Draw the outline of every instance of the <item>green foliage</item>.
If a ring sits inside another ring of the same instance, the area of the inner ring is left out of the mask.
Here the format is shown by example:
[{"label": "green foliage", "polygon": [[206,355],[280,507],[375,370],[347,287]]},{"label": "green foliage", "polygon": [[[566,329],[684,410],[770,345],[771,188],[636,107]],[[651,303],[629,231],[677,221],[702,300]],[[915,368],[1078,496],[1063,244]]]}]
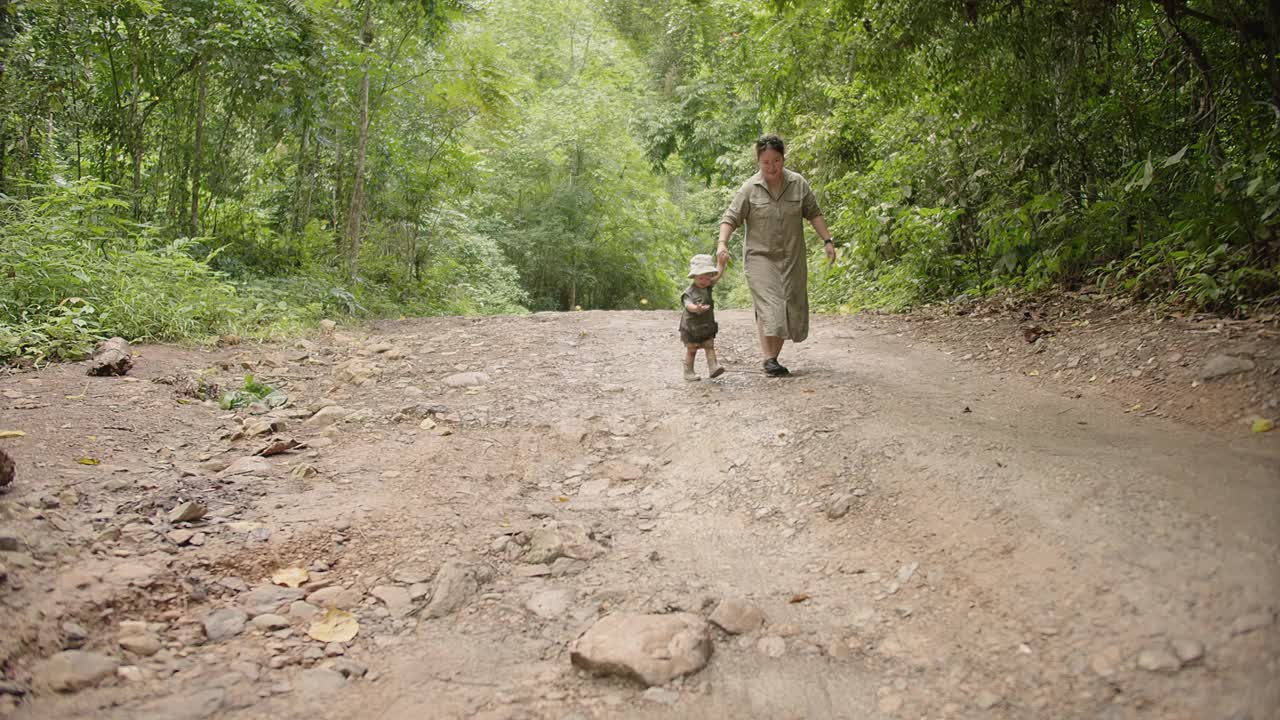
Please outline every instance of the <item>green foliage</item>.
[{"label": "green foliage", "polygon": [[230,390],[223,392],[219,398],[218,403],[222,409],[227,410],[262,402],[270,407],[278,407],[284,405],[288,398],[286,394],[256,380],[252,374],[245,374],[242,387],[238,390]]}]

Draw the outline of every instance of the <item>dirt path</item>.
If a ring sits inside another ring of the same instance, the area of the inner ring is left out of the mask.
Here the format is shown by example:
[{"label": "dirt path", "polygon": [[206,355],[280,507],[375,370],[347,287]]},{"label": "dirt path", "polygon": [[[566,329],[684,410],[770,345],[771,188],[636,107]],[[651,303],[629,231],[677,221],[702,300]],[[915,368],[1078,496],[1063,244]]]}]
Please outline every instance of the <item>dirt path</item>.
[{"label": "dirt path", "polygon": [[[732,370],[718,381],[680,382],[673,313],[586,313],[486,319],[435,319],[390,323],[286,347],[227,348],[215,353],[144,347],[131,379],[86,379],[74,365],[0,380],[4,428],[23,429],[27,437],[3,441],[19,460],[19,483],[3,499],[0,539],[13,538],[0,597],[16,631],[3,638],[6,712],[17,718],[668,718],[1280,718],[1280,434],[1209,431],[1124,411],[1096,396],[1069,397],[1025,377],[1000,375],[907,338],[879,319],[817,318],[813,339],[784,353],[796,376],[778,381],[758,373],[747,314],[724,313],[720,356]],[[745,598],[765,613],[764,628],[738,637],[713,629],[714,654],[706,668],[660,689],[588,675],[570,666],[568,645],[600,617],[616,611],[708,613],[725,597]],[[291,405],[262,416],[174,402],[170,388],[147,380],[219,364],[209,378],[236,383],[246,368],[290,394]],[[67,622],[89,650],[122,664],[78,693],[49,693],[51,672],[39,660],[69,645]],[[324,590],[351,607],[361,629],[350,643],[326,646],[306,636]],[[527,563],[532,530],[549,527],[591,535],[592,559]],[[210,642],[201,621],[217,608],[253,607],[280,616]],[[221,468],[265,445],[272,434],[310,444],[237,475]],[[292,564],[311,569],[298,592],[269,591],[272,571]],[[201,502],[208,514],[194,523],[169,523],[168,511],[187,499]],[[230,434],[263,417],[281,419],[284,431],[240,439]],[[140,621],[123,632],[155,637],[158,649],[121,650],[121,621]],[[449,560],[481,582],[469,590],[441,580]],[[332,428],[309,416],[327,402],[343,409]],[[457,595],[458,609],[432,617],[443,597]]]}]

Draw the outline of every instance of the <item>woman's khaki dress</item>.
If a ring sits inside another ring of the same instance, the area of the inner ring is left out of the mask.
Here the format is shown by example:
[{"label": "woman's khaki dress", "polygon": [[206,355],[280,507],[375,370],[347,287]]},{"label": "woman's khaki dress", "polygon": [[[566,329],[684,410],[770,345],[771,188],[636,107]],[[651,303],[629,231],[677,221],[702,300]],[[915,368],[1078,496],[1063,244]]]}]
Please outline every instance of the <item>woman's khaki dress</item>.
[{"label": "woman's khaki dress", "polygon": [[784,169],[783,187],[776,197],[771,194],[763,177],[758,173],[746,181],[736,194],[721,220],[735,228],[745,226],[744,269],[752,295],[756,319],[763,322],[765,335],[786,338],[798,343],[808,336],[807,255],[804,244],[803,222],[821,214],[816,198],[807,180],[797,173]]}]

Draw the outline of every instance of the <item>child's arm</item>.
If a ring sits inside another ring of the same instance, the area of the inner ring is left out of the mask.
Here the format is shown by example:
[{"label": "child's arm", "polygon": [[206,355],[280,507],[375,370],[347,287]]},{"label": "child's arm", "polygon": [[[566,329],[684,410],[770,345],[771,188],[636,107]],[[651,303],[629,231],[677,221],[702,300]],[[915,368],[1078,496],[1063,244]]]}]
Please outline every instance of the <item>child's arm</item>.
[{"label": "child's arm", "polygon": [[703,310],[703,306],[700,305],[691,301],[686,301],[684,304],[685,309],[692,313],[697,314],[701,313]]}]

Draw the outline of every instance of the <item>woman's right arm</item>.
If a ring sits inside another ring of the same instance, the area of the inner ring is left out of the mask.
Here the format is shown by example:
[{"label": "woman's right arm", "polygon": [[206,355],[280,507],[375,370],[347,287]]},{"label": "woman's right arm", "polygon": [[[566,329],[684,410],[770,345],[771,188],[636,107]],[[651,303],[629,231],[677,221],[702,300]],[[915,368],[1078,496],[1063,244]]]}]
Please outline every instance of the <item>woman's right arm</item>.
[{"label": "woman's right arm", "polygon": [[729,257],[728,248],[728,242],[737,228],[746,222],[750,206],[748,199],[749,189],[745,184],[735,195],[729,206],[723,214],[719,228],[719,237],[717,251],[717,256],[727,261]]}]

